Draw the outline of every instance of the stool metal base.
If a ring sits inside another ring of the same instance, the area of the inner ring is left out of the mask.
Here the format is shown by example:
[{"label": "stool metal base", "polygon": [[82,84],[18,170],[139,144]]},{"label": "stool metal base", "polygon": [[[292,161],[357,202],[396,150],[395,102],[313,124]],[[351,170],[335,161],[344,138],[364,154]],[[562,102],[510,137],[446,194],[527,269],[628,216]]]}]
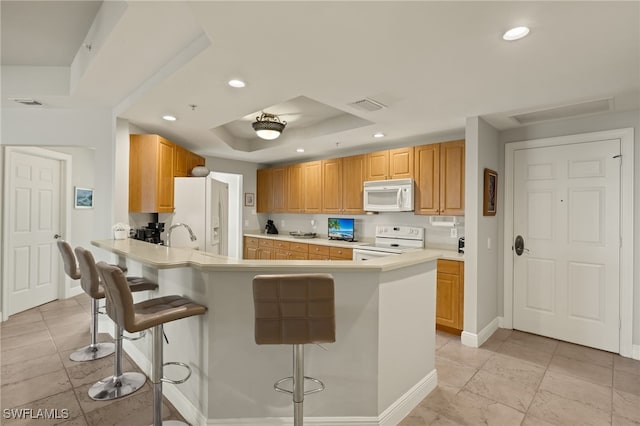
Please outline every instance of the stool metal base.
[{"label": "stool metal base", "polygon": [[[167,421],[162,421],[162,426],[190,426],[189,424],[181,421],[175,420],[165,420]],[[150,426],[154,426],[152,423]]]},{"label": "stool metal base", "polygon": [[98,343],[94,345],[89,345],[82,348],[70,354],[69,357],[72,361],[81,362],[87,361],[91,361],[109,356],[115,352],[115,345],[112,343]]},{"label": "stool metal base", "polygon": [[142,387],[146,381],[146,376],[143,374],[135,372],[126,372],[119,376],[110,376],[103,379],[94,384],[88,391],[88,395],[94,400],[103,401],[116,399],[133,393]]}]

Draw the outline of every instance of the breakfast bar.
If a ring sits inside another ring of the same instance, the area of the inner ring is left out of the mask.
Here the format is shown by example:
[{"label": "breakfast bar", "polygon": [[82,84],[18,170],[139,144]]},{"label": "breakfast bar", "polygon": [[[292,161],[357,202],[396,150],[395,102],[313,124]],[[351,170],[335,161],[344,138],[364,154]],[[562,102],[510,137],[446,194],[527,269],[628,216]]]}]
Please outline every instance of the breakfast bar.
[{"label": "breakfast bar", "polygon": [[[290,348],[281,346],[257,346],[254,341],[254,325],[252,279],[258,274],[331,273],[335,282],[336,342],[322,346],[307,345],[305,374],[318,378],[326,384],[326,391],[305,398],[305,417],[308,424],[356,425],[395,425],[418,404],[437,384],[435,365],[435,301],[436,262],[442,254],[437,250],[422,250],[360,262],[353,261],[287,260],[279,261],[245,260],[209,254],[195,250],[167,247],[129,239],[92,241],[93,245],[111,253],[133,273],[151,278],[159,284],[159,295],[179,294],[208,307],[206,315],[166,324],[165,329],[169,343],[164,346],[164,360],[185,362],[191,366],[194,375],[180,386],[165,385],[165,395],[191,424],[277,425],[290,423],[291,397],[273,391],[273,382],[291,374]],[[145,371],[150,370],[151,342],[143,339],[124,345],[128,355]],[[181,373],[166,367],[165,376],[176,377]]]}]

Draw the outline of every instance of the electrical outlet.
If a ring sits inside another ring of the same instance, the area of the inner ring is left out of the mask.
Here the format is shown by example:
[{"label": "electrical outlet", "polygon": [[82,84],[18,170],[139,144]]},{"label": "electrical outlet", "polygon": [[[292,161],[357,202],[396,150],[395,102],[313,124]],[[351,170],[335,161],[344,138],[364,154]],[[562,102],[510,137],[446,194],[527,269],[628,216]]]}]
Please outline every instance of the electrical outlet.
[{"label": "electrical outlet", "polygon": [[487,249],[489,249],[490,250],[492,246],[492,242],[490,236],[487,240]]},{"label": "electrical outlet", "polygon": [[457,231],[457,227],[456,229],[455,227],[450,229],[450,237],[453,238],[457,238],[458,234]]}]

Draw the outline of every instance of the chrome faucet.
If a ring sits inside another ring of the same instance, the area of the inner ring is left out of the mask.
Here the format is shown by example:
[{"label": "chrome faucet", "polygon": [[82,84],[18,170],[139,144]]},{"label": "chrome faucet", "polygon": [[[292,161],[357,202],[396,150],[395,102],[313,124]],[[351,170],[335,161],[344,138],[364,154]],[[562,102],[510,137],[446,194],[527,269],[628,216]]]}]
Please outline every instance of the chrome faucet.
[{"label": "chrome faucet", "polygon": [[171,234],[173,229],[180,226],[184,227],[188,230],[190,237],[191,241],[196,241],[197,239],[196,235],[193,232],[189,225],[182,223],[177,223],[171,226],[170,226],[167,232],[167,239],[166,244],[169,248],[171,246],[170,241]]}]

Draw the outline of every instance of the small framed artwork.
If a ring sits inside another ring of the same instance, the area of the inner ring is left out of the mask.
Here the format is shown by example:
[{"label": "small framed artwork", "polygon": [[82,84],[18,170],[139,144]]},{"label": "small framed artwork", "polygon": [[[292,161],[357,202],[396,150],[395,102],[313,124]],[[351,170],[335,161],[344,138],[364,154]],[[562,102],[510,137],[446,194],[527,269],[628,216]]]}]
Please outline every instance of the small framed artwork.
[{"label": "small framed artwork", "polygon": [[77,209],[90,209],[94,207],[93,202],[93,198],[94,190],[87,188],[75,187],[74,207]]},{"label": "small framed artwork", "polygon": [[497,184],[498,176],[496,171],[484,168],[484,192],[483,215],[486,216],[495,216],[497,209]]},{"label": "small framed artwork", "polygon": [[255,194],[253,193],[245,193],[244,196],[244,205],[247,206],[254,206],[255,204]]}]

